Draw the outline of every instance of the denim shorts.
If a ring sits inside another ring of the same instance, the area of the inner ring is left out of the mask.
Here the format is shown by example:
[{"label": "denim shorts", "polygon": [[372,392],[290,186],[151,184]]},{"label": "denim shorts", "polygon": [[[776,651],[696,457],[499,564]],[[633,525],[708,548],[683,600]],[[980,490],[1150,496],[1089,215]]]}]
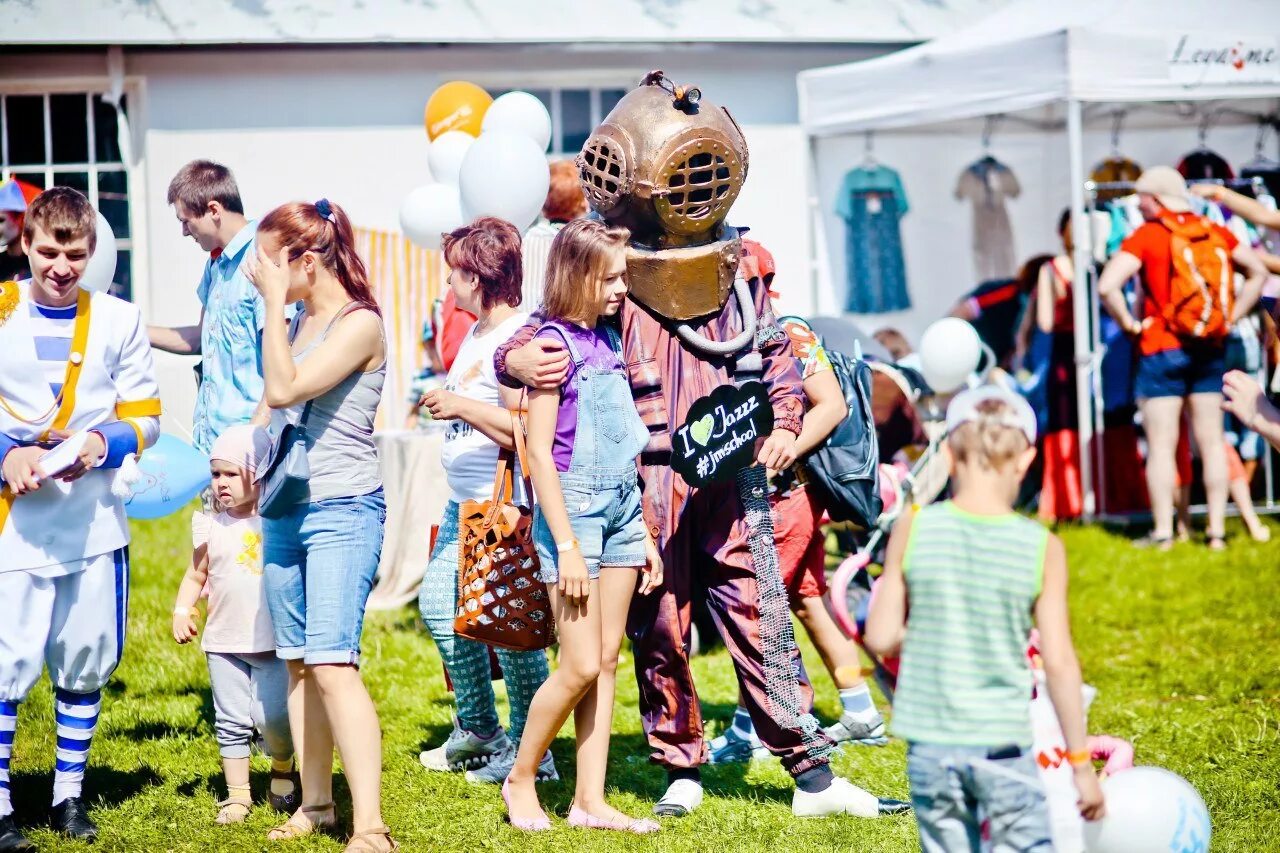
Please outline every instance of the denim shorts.
[{"label": "denim shorts", "polygon": [[1224,346],[1189,341],[1182,347],[1139,357],[1135,386],[1135,397],[1140,400],[1173,397],[1184,398],[1192,394],[1207,393],[1221,393],[1223,376],[1226,371],[1225,350]]},{"label": "denim shorts", "polygon": [[386,513],[383,491],[379,489],[366,495],[336,498],[301,504],[279,519],[263,519],[264,549],[264,575],[267,601],[273,623],[278,656],[283,659],[300,659],[306,664],[358,664],[365,606],[373,585],[381,553]]},{"label": "denim shorts", "polygon": [[[1048,805],[1035,761],[1028,747],[1015,756],[992,758],[993,750],[988,747],[942,745],[913,742],[908,747],[906,767],[923,853],[948,853],[959,850],[1011,850],[1052,852]],[[989,844],[982,844],[984,822],[988,824]]]},{"label": "denim shorts", "polygon": [[[561,474],[561,486],[572,529],[592,579],[598,578],[602,566],[637,567],[646,565],[646,547],[647,533],[641,509],[641,494],[637,479],[633,476],[610,482],[602,486],[584,477],[574,477],[571,472]],[[555,540],[539,507],[535,507],[534,539],[541,566],[538,579],[549,584],[558,582],[558,556]]]}]

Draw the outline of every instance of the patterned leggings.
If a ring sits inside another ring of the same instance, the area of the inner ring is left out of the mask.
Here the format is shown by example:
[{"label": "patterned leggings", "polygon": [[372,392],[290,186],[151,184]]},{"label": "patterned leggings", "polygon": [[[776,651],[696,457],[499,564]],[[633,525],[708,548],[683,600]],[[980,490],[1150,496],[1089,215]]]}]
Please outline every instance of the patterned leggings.
[{"label": "patterned leggings", "polygon": [[[434,550],[422,583],[419,604],[423,619],[434,639],[454,688],[459,724],[465,730],[482,734],[493,732],[499,724],[492,685],[488,649],[484,644],[454,635],[453,622],[456,608],[459,549],[458,504],[452,500],[446,506]],[[520,652],[497,648],[496,652],[502,669],[510,704],[509,736],[518,743],[523,730],[530,702],[550,672],[545,651]]]}]

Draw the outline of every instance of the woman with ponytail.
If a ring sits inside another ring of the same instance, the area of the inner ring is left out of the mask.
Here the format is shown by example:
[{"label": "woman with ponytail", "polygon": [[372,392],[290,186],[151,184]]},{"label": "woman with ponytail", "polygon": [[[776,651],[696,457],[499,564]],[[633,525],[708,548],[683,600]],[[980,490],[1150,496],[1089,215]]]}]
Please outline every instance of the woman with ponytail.
[{"label": "woman with ponytail", "polygon": [[[271,840],[295,838],[333,827],[336,821],[331,782],[334,747],[340,754],[352,796],[354,829],[347,853],[384,853],[398,849],[380,815],[381,739],[377,713],[358,670],[363,615],[380,557],[386,511],[372,430],[386,372],[386,348],[380,313],[370,290],[365,266],[355,251],[352,227],[342,208],[323,199],[315,203],[289,203],[273,210],[258,224],[257,254],[246,271],[265,301],[266,313],[262,355],[266,403],[271,407],[273,432],[305,420],[310,495],[276,518],[264,518],[264,572],[278,656],[287,662],[290,678],[288,703],[292,735],[301,755],[302,805],[288,821],[270,832]],[[286,325],[285,305],[300,301],[304,308]]]}]

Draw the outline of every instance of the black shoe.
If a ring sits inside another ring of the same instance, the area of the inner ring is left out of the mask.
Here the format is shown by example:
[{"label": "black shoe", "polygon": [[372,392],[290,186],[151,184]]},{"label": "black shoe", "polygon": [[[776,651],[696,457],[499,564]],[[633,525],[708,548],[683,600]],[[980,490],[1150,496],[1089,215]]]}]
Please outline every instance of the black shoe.
[{"label": "black shoe", "polygon": [[296,771],[291,771],[280,773],[272,770],[270,776],[271,780],[280,779],[289,779],[293,784],[293,789],[290,793],[283,795],[278,795],[268,790],[268,802],[271,808],[280,812],[291,814],[301,806],[301,787],[300,778]]},{"label": "black shoe", "polygon": [[98,833],[97,825],[88,817],[83,801],[78,796],[64,800],[51,809],[51,823],[54,829],[61,833],[80,840],[91,841],[96,840]]},{"label": "black shoe", "polygon": [[0,818],[0,853],[10,853],[10,851],[35,851],[35,846],[18,830],[11,814]]},{"label": "black shoe", "polygon": [[879,814],[883,816],[903,814],[911,811],[912,807],[910,803],[894,799],[884,798],[879,798],[878,805]]}]

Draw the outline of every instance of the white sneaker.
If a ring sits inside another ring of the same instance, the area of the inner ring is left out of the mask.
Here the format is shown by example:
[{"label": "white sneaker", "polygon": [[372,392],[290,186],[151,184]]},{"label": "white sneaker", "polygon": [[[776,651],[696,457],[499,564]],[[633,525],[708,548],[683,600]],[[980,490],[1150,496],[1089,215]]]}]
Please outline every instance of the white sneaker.
[{"label": "white sneaker", "polygon": [[678,779],[670,784],[663,796],[653,808],[655,814],[666,817],[683,817],[694,811],[701,805],[703,797],[703,789],[701,783],[688,779]]},{"label": "white sneaker", "polygon": [[827,789],[818,793],[809,793],[797,788],[793,795],[793,814],[798,817],[823,817],[842,814],[847,814],[865,818],[874,818],[880,814],[879,801],[875,796],[841,777],[836,777]]},{"label": "white sneaker", "polygon": [[483,738],[458,726],[455,720],[455,726],[444,745],[420,753],[419,759],[422,766],[428,770],[439,772],[456,772],[484,767],[493,759],[501,755],[511,747],[511,743],[504,730],[500,727],[489,738]]},{"label": "white sneaker", "polygon": [[[494,758],[482,768],[465,771],[465,778],[468,782],[482,784],[502,784],[513,768],[518,750],[513,744],[506,752]],[[550,782],[559,781],[559,777],[552,754],[549,749],[541,761],[535,775],[535,782]]]}]

